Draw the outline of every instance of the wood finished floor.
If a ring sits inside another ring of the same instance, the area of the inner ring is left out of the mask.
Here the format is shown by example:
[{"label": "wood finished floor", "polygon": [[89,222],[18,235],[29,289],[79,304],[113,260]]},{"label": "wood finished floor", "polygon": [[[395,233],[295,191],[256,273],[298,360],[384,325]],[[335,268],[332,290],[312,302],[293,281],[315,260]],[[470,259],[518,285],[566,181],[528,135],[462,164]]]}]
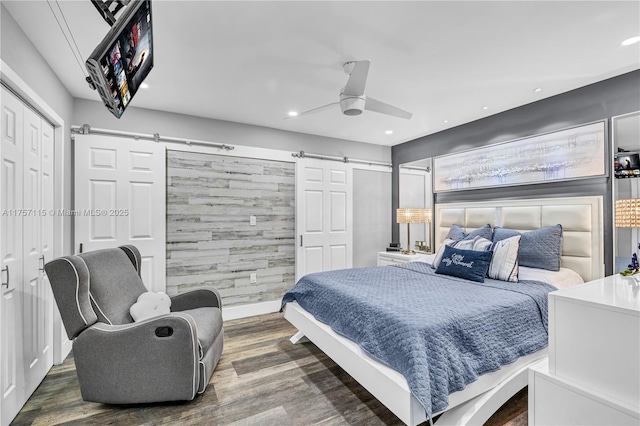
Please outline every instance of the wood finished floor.
[{"label": "wood finished floor", "polygon": [[[293,345],[288,340],[296,331],[281,315],[277,313],[225,322],[225,346],[221,360],[205,392],[189,402],[130,406],[112,406],[82,401],[73,360],[71,356],[60,365],[54,366],[12,424],[19,425],[143,425],[312,425],[402,425],[399,419],[388,410],[330,359],[311,343]],[[487,425],[527,426],[527,396],[526,388],[502,407],[489,421]]]}]

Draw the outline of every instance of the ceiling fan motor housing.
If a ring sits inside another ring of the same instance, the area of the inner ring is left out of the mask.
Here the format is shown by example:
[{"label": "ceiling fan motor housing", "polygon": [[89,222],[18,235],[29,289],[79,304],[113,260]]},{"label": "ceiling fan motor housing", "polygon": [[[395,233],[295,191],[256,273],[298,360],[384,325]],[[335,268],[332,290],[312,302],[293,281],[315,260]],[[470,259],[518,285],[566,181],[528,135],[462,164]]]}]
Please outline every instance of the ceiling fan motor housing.
[{"label": "ceiling fan motor housing", "polygon": [[340,104],[342,111],[344,115],[351,116],[360,115],[363,111],[365,107],[365,97],[345,96],[341,95]]}]

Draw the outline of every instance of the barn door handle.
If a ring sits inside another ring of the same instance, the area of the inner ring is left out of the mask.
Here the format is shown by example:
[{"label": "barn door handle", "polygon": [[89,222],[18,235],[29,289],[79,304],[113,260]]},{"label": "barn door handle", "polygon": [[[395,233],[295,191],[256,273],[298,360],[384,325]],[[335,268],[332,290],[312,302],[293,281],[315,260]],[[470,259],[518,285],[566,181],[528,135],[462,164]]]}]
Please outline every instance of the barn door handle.
[{"label": "barn door handle", "polygon": [[39,266],[39,271],[44,272],[45,258],[43,254],[39,259],[39,264],[41,264],[41,266]]},{"label": "barn door handle", "polygon": [[6,265],[2,270],[2,272],[6,272],[7,281],[1,283],[1,286],[7,286],[5,287],[9,288],[10,277],[8,264],[7,266]]},{"label": "barn door handle", "polygon": [[300,247],[303,247],[303,235],[300,235]]},{"label": "barn door handle", "polygon": [[79,252],[80,254],[83,253],[83,243],[80,243],[79,246]]}]

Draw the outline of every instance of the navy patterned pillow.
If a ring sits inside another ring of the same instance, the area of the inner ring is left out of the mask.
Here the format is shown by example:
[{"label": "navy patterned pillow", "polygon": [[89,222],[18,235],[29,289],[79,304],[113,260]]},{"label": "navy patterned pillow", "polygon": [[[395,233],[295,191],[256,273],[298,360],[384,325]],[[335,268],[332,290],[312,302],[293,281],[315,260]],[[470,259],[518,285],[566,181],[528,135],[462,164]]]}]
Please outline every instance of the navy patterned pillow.
[{"label": "navy patterned pillow", "polygon": [[522,233],[510,229],[498,227],[494,229],[493,240],[494,243],[516,235],[522,235],[518,253],[518,265],[554,271],[559,271],[561,262],[562,242],[562,226],[559,224],[554,226],[542,228]]},{"label": "navy patterned pillow", "polygon": [[435,272],[439,274],[447,275],[466,279],[477,282],[483,282],[488,270],[492,257],[492,251],[479,251],[458,249],[450,246],[445,246],[442,258]]},{"label": "navy patterned pillow", "polygon": [[446,238],[451,239],[456,241],[472,239],[478,236],[492,241],[492,235],[493,231],[490,224],[485,225],[477,229],[466,234],[460,226],[453,224],[450,228]]}]

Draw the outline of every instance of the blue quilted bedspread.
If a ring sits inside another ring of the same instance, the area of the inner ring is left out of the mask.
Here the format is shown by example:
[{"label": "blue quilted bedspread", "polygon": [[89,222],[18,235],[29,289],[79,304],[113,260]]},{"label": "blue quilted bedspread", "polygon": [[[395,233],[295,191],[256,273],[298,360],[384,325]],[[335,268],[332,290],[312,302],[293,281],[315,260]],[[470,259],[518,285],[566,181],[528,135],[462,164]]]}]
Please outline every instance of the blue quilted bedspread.
[{"label": "blue quilted bedspread", "polygon": [[512,283],[488,279],[483,284],[436,274],[429,264],[417,262],[400,265],[349,269],[310,274],[302,278],[293,289],[284,295],[282,303],[295,301],[317,319],[331,326],[334,331],[353,340],[372,357],[398,371],[406,378],[412,393],[423,406],[428,417],[447,408],[449,394],[460,390],[483,374],[497,370],[523,356],[542,349],[548,345],[547,316],[547,294],[556,288],[543,282],[527,281]]}]

